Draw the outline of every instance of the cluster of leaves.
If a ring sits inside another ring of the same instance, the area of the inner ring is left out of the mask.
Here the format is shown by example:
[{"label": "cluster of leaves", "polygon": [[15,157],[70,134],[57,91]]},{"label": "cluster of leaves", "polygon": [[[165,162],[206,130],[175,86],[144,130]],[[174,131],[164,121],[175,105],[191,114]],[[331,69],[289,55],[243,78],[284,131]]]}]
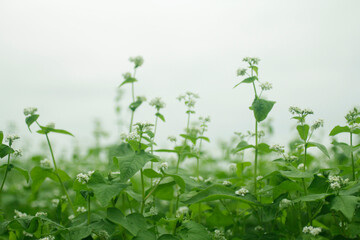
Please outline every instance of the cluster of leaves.
[{"label": "cluster of leaves", "polygon": [[[157,98],[149,104],[156,109],[154,123],[140,122],[133,124],[134,113],[144,101],[140,99],[136,100],[134,92],[135,70],[143,64],[143,58],[130,58],[134,65],[134,74],[124,74],[124,84],[132,84],[131,125],[130,132],[122,137],[121,143],[105,146],[100,145],[100,138],[106,136],[98,123],[95,132],[96,146],[83,155],[75,150],[72,159],[56,158],[49,137],[53,134],[72,135],[69,131],[55,128],[52,124],[44,126],[40,124],[36,109],[27,109],[25,121],[29,129],[38,126],[38,133],[45,136],[48,144],[48,151],[23,159],[13,147],[16,137],[7,137],[4,142],[4,134],[0,131],[0,158],[8,161],[0,166],[1,185],[0,196],[0,239],[111,239],[158,240],[263,239],[359,239],[360,209],[359,154],[360,114],[357,108],[346,114],[346,126],[335,126],[329,134],[332,138],[339,134],[349,134],[349,143],[339,142],[334,138],[330,152],[323,144],[310,140],[317,129],[323,125],[322,120],[309,125],[306,118],[314,112],[310,110],[291,107],[290,111],[297,122],[296,128],[298,135],[289,145],[289,151],[279,145],[271,146],[262,141],[263,134],[260,130],[276,102],[264,99],[262,92],[270,89],[270,85],[259,82],[258,58],[245,58],[248,68],[239,70],[237,75],[247,77],[239,83],[252,84],[255,96],[250,108],[254,115],[256,125],[255,132],[247,135],[236,133],[237,137],[223,144],[223,157],[213,157],[202,149],[202,141],[211,141],[205,136],[210,118],[200,118],[200,127],[191,127],[189,118],[195,114],[195,99],[199,96],[189,92],[177,98],[186,105],[187,123],[185,131],[179,134],[180,142],[171,137],[174,147],[167,149],[157,148],[155,142],[157,119],[166,120],[159,110],[166,105]],[[322,155],[313,155],[311,148],[317,148]],[[248,156],[255,156],[255,161],[248,161]],[[256,83],[261,87],[261,93],[257,92]],[[49,155],[53,161],[44,160]],[[248,142],[255,137],[254,143]]]}]

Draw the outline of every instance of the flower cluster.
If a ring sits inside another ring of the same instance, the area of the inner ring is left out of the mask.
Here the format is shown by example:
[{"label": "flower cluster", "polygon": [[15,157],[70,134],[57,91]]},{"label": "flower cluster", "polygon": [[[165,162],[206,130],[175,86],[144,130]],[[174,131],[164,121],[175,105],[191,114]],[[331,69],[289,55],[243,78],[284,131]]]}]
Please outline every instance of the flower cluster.
[{"label": "flower cluster", "polygon": [[277,144],[276,144],[272,146],[271,145],[270,149],[278,153],[284,153],[285,151],[285,147],[281,145]]},{"label": "flower cluster", "polygon": [[47,217],[47,213],[45,212],[38,212],[34,215],[37,217],[38,217],[42,216]]},{"label": "flower cluster", "polygon": [[134,63],[134,68],[137,68],[143,65],[144,61],[143,57],[141,56],[137,56],[135,57],[131,57],[130,56],[129,61]]},{"label": "flower cluster", "polygon": [[14,211],[15,215],[14,217],[15,219],[18,218],[26,217],[28,215],[25,213],[23,213],[15,209]]},{"label": "flower cluster", "polygon": [[218,229],[215,229],[213,235],[213,239],[220,240],[226,240],[226,238],[224,232]]},{"label": "flower cluster", "polygon": [[229,181],[225,180],[225,182],[224,180],[222,184],[226,186],[229,186],[233,184]]},{"label": "flower cluster", "polygon": [[22,150],[21,149],[17,149],[16,151],[15,149],[13,154],[17,157],[21,157],[22,155]]},{"label": "flower cluster", "polygon": [[91,176],[94,172],[95,171],[88,171],[88,173],[79,173],[76,177],[76,178],[80,183],[85,184],[89,181]]},{"label": "flower cluster", "polygon": [[153,99],[149,102],[149,105],[154,107],[158,110],[159,110],[165,107],[166,106],[165,102],[162,101],[160,97],[157,97]]},{"label": "flower cluster", "polygon": [[154,216],[158,215],[158,208],[157,208],[153,206],[154,207],[152,207],[148,210],[150,211],[144,214],[145,217]]},{"label": "flower cluster", "polygon": [[120,137],[121,137],[122,140],[131,141],[139,141],[140,139],[140,135],[135,131],[132,132],[128,134],[124,133],[122,133]]},{"label": "flower cluster", "polygon": [[355,107],[353,110],[349,111],[349,112],[345,117],[346,120],[349,125],[352,125],[356,123],[357,118],[359,118],[360,116],[360,110]]},{"label": "flower cluster", "polygon": [[315,130],[321,127],[323,127],[324,123],[325,122],[321,119],[317,119],[319,120],[315,121],[311,127],[312,130]]},{"label": "flower cluster", "polygon": [[297,167],[297,169],[301,170],[305,168],[303,167],[306,166],[302,163],[300,163]]},{"label": "flower cluster", "polygon": [[263,82],[265,83],[260,83],[260,85],[259,85],[262,91],[267,91],[272,89],[272,84],[268,82]]},{"label": "flower cluster", "polygon": [[35,113],[38,109],[33,107],[28,107],[24,109],[24,115],[26,116],[30,115],[34,115]]},{"label": "flower cluster", "polygon": [[76,211],[79,213],[83,213],[87,211],[85,207],[81,206],[79,207],[78,207]]},{"label": "flower cluster", "polygon": [[46,158],[42,160],[41,159],[40,164],[41,168],[51,168],[51,161],[48,159]]},{"label": "flower cluster", "polygon": [[168,163],[166,162],[162,162],[160,165],[160,169],[164,171],[165,170],[168,168]]},{"label": "flower cluster", "polygon": [[348,178],[344,179],[343,178],[339,176],[329,175],[328,180],[330,184],[330,188],[334,190],[338,190],[339,189],[343,186],[347,184],[349,181],[349,179]]},{"label": "flower cluster", "polygon": [[200,182],[204,181],[204,178],[201,176],[196,177],[192,176],[189,177],[195,181]]},{"label": "flower cluster", "polygon": [[51,235],[48,236],[40,239],[38,240],[55,240],[55,237]]},{"label": "flower cluster", "polygon": [[301,109],[298,107],[291,106],[289,109],[289,111],[292,115],[296,115],[296,120],[297,118],[298,122],[303,123],[305,122],[305,117],[309,115],[314,114],[314,112],[310,109]]},{"label": "flower cluster", "polygon": [[237,76],[244,76],[246,74],[247,70],[246,68],[239,68],[237,71]]},{"label": "flower cluster", "polygon": [[5,139],[5,142],[9,142],[10,145],[16,140],[21,138],[17,135],[15,134],[12,135],[7,135]]},{"label": "flower cluster", "polygon": [[236,196],[237,195],[244,196],[249,192],[246,188],[242,187],[240,189],[235,191]]},{"label": "flower cluster", "polygon": [[194,107],[196,103],[196,100],[194,100],[199,98],[199,95],[191,92],[186,92],[186,94],[185,95],[181,95],[177,97],[177,100],[182,101],[184,101],[185,104],[189,109]]},{"label": "flower cluster", "polygon": [[138,134],[141,133],[148,131],[151,131],[151,127],[155,125],[146,121],[141,121],[143,122],[138,122],[132,125],[135,126],[135,130]]},{"label": "flower cluster", "polygon": [[185,206],[182,206],[181,208],[180,206],[176,212],[176,217],[178,217],[178,218],[183,215],[185,215],[189,212],[189,208]]},{"label": "flower cluster", "polygon": [[281,200],[279,204],[279,208],[282,209],[286,208],[292,205],[292,201],[288,199],[285,198]]},{"label": "flower cluster", "polygon": [[306,234],[308,233],[314,236],[315,236],[321,233],[322,229],[320,227],[306,226],[305,226],[302,231],[302,232]]},{"label": "flower cluster", "polygon": [[51,202],[53,207],[57,207],[60,202],[60,200],[58,199],[52,199],[52,201]]},{"label": "flower cluster", "polygon": [[260,60],[259,58],[254,58],[247,57],[243,58],[243,61],[249,63],[251,65],[258,65],[258,64]]}]

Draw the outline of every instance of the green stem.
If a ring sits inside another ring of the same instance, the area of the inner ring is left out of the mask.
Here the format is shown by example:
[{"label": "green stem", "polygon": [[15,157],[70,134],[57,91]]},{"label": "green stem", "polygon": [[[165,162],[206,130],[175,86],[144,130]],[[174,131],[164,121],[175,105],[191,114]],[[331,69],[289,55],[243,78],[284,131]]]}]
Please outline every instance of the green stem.
[{"label": "green stem", "polygon": [[88,226],[90,223],[90,217],[91,213],[90,204],[90,194],[88,197],[88,214],[87,218],[88,216],[87,221]]},{"label": "green stem", "polygon": [[8,154],[8,159],[7,166],[5,172],[4,178],[0,188],[0,194],[2,191],[4,186],[7,176],[9,170],[10,160],[10,154]]},{"label": "green stem", "polygon": [[353,181],[357,180],[356,179],[355,172],[355,166],[353,153],[352,149],[353,147],[353,143],[352,132],[350,132],[350,139],[351,153],[352,169]]},{"label": "green stem", "polygon": [[[131,115],[131,119],[130,124],[129,131],[131,134],[132,129],[134,114],[135,111],[132,111]],[[132,84],[132,102],[135,102],[135,97],[134,86],[134,82],[130,83]],[[136,72],[136,68],[134,68],[134,71],[133,78],[135,78]]]},{"label": "green stem", "polygon": [[132,111],[131,115],[131,119],[129,129],[129,133],[133,132],[132,131],[133,121],[134,115],[134,111]]},{"label": "green stem", "polygon": [[145,191],[144,182],[143,171],[144,170],[140,169],[141,176],[141,180],[142,194],[142,202],[141,209],[141,213],[142,215],[144,211],[145,201]]},{"label": "green stem", "polygon": [[255,119],[255,155],[254,172],[254,189],[255,197],[257,194],[257,171],[258,165],[257,167],[258,163],[258,123]]},{"label": "green stem", "polygon": [[54,172],[57,177],[59,181],[63,191],[65,194],[72,209],[74,213],[76,213],[75,208],[70,198],[62,180],[59,175],[58,170],[55,159],[52,148],[49,138],[47,133],[45,134],[50,151],[52,158],[55,170]]}]

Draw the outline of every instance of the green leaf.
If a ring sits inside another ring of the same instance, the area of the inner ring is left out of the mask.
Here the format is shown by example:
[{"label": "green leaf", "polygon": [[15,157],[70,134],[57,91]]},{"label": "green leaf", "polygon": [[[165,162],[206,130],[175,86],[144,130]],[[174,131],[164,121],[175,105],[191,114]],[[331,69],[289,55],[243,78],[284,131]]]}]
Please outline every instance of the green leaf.
[{"label": "green leaf", "polygon": [[251,108],[254,112],[254,116],[255,116],[257,122],[260,122],[266,119],[269,113],[273,107],[275,103],[275,101],[270,101],[258,98],[255,98],[255,99],[252,104]]},{"label": "green leaf", "polygon": [[155,115],[160,118],[164,123],[165,121],[165,120],[164,116],[160,113],[157,112]]},{"label": "green leaf", "polygon": [[3,131],[0,131],[0,145],[2,143],[4,136]]},{"label": "green leaf", "polygon": [[201,139],[202,139],[208,142],[210,142],[210,139],[208,137],[204,136],[200,136],[196,138]]},{"label": "green leaf", "polygon": [[125,84],[136,82],[137,82],[136,78],[131,77],[126,79],[119,85],[119,88]]},{"label": "green leaf", "polygon": [[307,144],[308,148],[312,147],[316,147],[320,150],[329,158],[330,158],[330,156],[325,146],[319,143],[313,142],[308,142]]},{"label": "green leaf", "polygon": [[253,145],[248,144],[246,141],[241,141],[236,147],[236,148],[232,150],[232,153],[236,153],[244,150],[250,148],[255,148],[255,146]]},{"label": "green leaf", "polygon": [[13,153],[15,151],[12,148],[4,144],[0,144],[0,158],[2,158],[8,155],[9,154]]},{"label": "green leaf", "polygon": [[185,187],[186,187],[184,179],[180,176],[175,174],[166,174],[165,172],[165,176],[170,177],[172,177],[175,181],[180,187],[181,194],[182,193],[186,192],[185,191]]},{"label": "green leaf", "polygon": [[51,169],[44,169],[38,166],[36,166],[31,170],[30,174],[32,182],[31,186],[32,192],[32,193],[36,193],[46,178],[56,177],[55,176]]},{"label": "green leaf", "polygon": [[156,238],[155,234],[149,231],[142,229],[144,230],[140,230],[137,234],[136,237],[135,237],[131,240],[156,240]]},{"label": "green leaf", "polygon": [[25,121],[27,125],[30,132],[31,132],[30,126],[37,120],[39,116],[38,114],[33,114],[35,115],[31,115],[27,117],[26,117]]},{"label": "green leaf", "polygon": [[97,171],[95,171],[92,175],[88,183],[89,188],[91,188],[94,192],[96,198],[102,206],[107,206],[111,200],[113,198],[119,194],[122,190],[129,186],[128,184],[107,182],[103,176]]},{"label": "green leaf", "polygon": [[159,240],[180,240],[178,238],[170,234],[165,234],[161,235],[158,239]]},{"label": "green leaf", "polygon": [[201,202],[212,201],[222,199],[229,199],[238,200],[244,202],[248,204],[258,205],[257,201],[256,200],[251,194],[247,194],[244,196],[239,196],[235,194],[235,191],[229,188],[222,185],[216,184],[215,184],[201,191],[189,199],[185,201],[183,201],[183,203],[188,204],[192,204]]},{"label": "green leaf", "polygon": [[134,111],[141,105],[143,101],[141,100],[137,100],[133,102],[129,105],[129,108],[133,111]]},{"label": "green leaf", "polygon": [[26,170],[19,167],[14,166],[15,171],[16,170],[25,177],[26,181],[29,182],[29,172]]},{"label": "green leaf", "polygon": [[297,125],[297,128],[296,126],[299,135],[302,140],[306,141],[308,137],[309,129],[310,129],[309,125],[305,124],[303,125]]},{"label": "green leaf", "polygon": [[126,181],[132,177],[134,175],[141,169],[142,169],[147,162],[154,158],[154,156],[148,153],[144,152],[137,153],[133,152],[131,153],[126,154],[128,155],[117,157],[119,161],[120,171],[120,178],[122,182]]},{"label": "green leaf", "polygon": [[254,65],[250,66],[250,67],[256,74],[257,76],[258,74],[258,67],[256,66],[252,66]]},{"label": "green leaf", "polygon": [[289,178],[312,178],[313,176],[313,174],[309,172],[305,172],[295,169],[297,170],[293,169],[295,170],[287,171],[279,171],[281,174],[282,175]]},{"label": "green leaf", "polygon": [[152,169],[144,169],[143,172],[144,175],[149,178],[158,178],[162,177],[162,174],[161,174],[157,172]]},{"label": "green leaf", "polygon": [[130,232],[133,236],[136,236],[139,231],[142,230],[147,229],[146,219],[140,214],[138,213],[134,213],[129,215],[125,217],[121,211],[119,209],[115,208],[108,208],[107,211],[107,219],[115,223],[120,225]]},{"label": "green leaf", "polygon": [[301,202],[299,201],[306,202],[310,202],[319,200],[323,200],[324,199],[328,196],[332,194],[323,193],[319,193],[321,194],[311,194],[297,198],[298,199],[292,200],[295,202]]},{"label": "green leaf", "polygon": [[243,83],[252,83],[259,78],[256,77],[258,76],[251,76],[253,77],[249,77],[245,79],[239,83],[234,86],[233,88],[235,88],[239,85]]},{"label": "green leaf", "polygon": [[333,210],[342,212],[345,217],[351,222],[352,219],[358,202],[359,202],[359,197],[348,195],[338,195],[340,196],[336,196],[331,202],[331,209]]},{"label": "green leaf", "polygon": [[337,125],[339,126],[335,126],[331,131],[329,135],[332,136],[334,136],[340,133],[348,132],[349,133],[351,132],[350,128],[347,126],[341,126]]},{"label": "green leaf", "polygon": [[204,226],[198,223],[191,221],[190,221],[183,223],[182,227],[183,225],[184,228],[177,234],[184,240],[211,240],[211,238]]},{"label": "green leaf", "polygon": [[74,136],[73,134],[65,130],[60,129],[56,129],[47,127],[41,126],[41,130],[38,130],[37,133],[42,134],[47,134],[51,132],[63,134],[67,135]]}]

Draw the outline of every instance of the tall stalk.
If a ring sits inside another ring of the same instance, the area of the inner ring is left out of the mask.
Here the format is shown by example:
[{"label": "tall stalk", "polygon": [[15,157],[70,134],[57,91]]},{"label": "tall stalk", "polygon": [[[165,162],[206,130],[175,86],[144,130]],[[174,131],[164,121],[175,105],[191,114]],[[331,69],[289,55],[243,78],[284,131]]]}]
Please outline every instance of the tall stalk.
[{"label": "tall stalk", "polygon": [[[132,127],[133,123],[134,115],[135,110],[132,110],[131,115],[131,117],[129,129],[129,133],[133,132],[132,131]],[[132,102],[135,102],[135,97],[134,86],[134,82],[131,83],[132,87],[131,86],[132,90]],[[134,68],[133,78],[135,78],[136,72],[136,68]]]},{"label": "tall stalk", "polygon": [[[9,168],[10,162],[10,154],[9,152],[8,157],[7,166],[5,172],[5,173],[0,189],[0,195],[2,191],[7,177],[10,167]],[[11,147],[11,143],[9,146]]]},{"label": "tall stalk", "polygon": [[350,132],[350,143],[351,155],[352,169],[352,173],[353,181],[357,180],[356,179],[355,172],[355,165],[353,153],[352,148],[353,150],[353,136],[352,134],[354,133]]},{"label": "tall stalk", "polygon": [[[55,171],[54,172],[54,173],[58,179],[63,191],[65,194],[67,198],[71,208],[72,208],[73,212],[76,213],[75,208],[72,202],[70,197],[69,196],[67,191],[62,180],[59,175],[58,170],[55,159],[52,148],[49,138],[47,133],[45,134],[49,148],[52,158],[54,166]],[[40,126],[39,123],[38,125]]]}]

